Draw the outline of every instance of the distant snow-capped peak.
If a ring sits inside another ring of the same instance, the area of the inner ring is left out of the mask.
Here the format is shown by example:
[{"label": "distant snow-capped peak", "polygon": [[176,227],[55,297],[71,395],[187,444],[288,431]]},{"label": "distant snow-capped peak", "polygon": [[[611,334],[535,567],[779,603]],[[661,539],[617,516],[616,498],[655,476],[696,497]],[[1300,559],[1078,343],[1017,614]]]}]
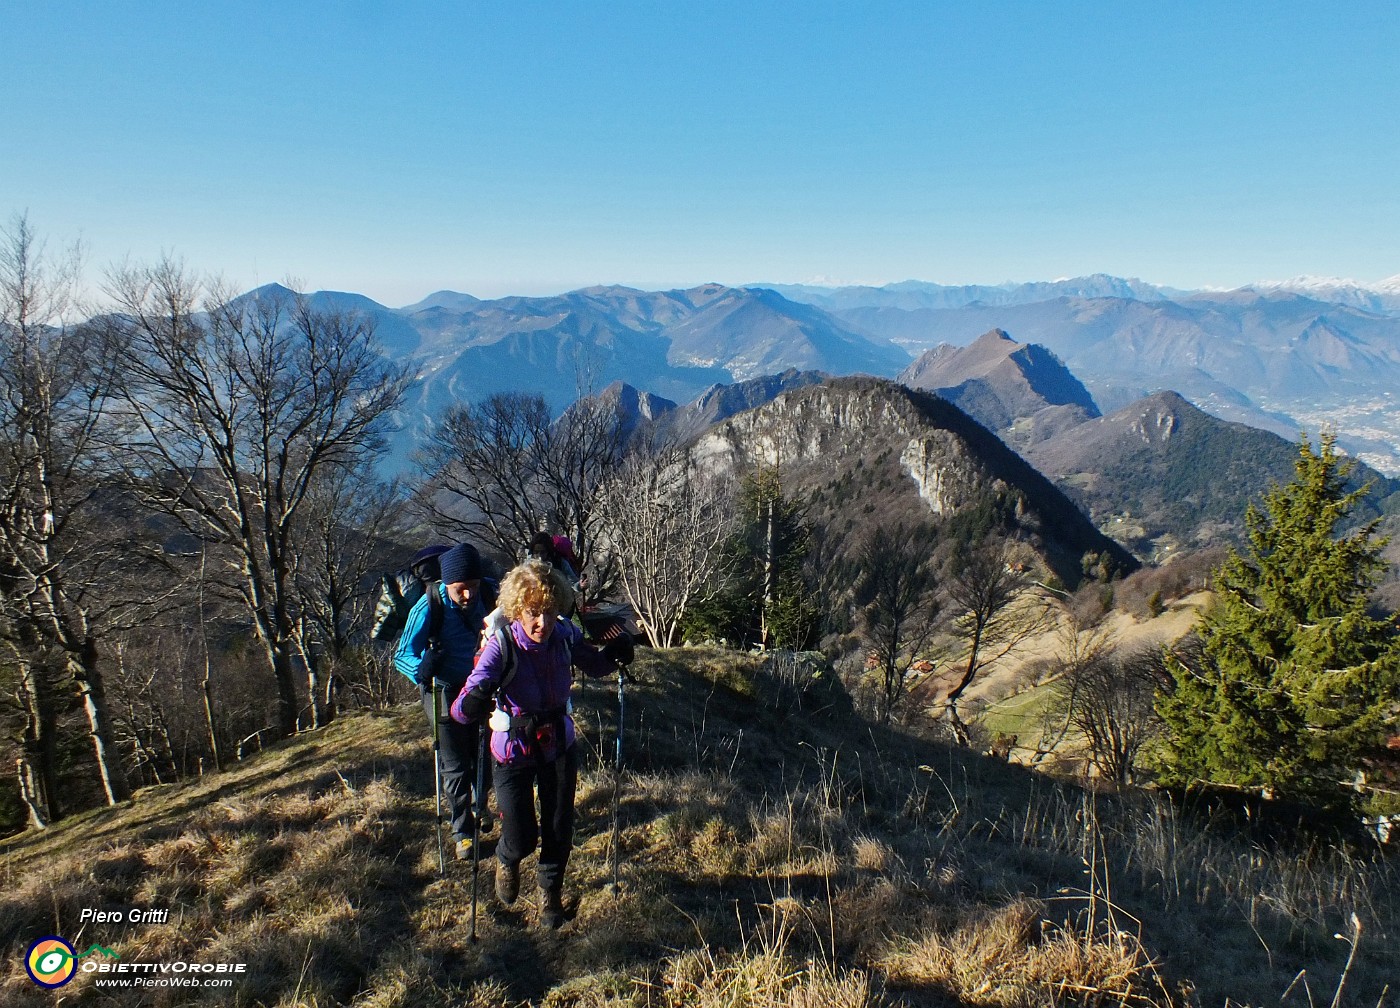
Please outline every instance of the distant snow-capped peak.
[{"label": "distant snow-capped peak", "polygon": [[1273,280],[1259,281],[1248,285],[1257,289],[1270,290],[1309,291],[1342,289],[1351,288],[1362,289],[1365,285],[1353,279],[1307,275],[1301,275],[1285,280]]},{"label": "distant snow-capped peak", "polygon": [[1390,294],[1400,293],[1400,275],[1373,283],[1368,283],[1348,278],[1301,275],[1287,280],[1258,281],[1247,286],[1260,290],[1280,290],[1298,292],[1326,292],[1352,290],[1375,293]]}]

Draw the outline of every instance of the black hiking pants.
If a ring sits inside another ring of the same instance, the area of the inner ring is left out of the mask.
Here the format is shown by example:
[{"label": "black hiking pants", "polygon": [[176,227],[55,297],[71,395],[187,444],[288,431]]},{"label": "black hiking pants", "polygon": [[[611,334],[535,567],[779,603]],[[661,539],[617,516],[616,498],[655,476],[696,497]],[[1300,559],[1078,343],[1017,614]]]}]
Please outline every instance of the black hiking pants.
[{"label": "black hiking pants", "polygon": [[[571,746],[558,758],[551,762],[510,767],[495,762],[493,777],[497,806],[502,819],[502,833],[496,849],[497,858],[504,866],[516,865],[539,845],[538,878],[541,890],[561,889],[573,841],[575,795],[578,771],[577,746]],[[536,813],[536,798],[538,802],[538,819]]]},{"label": "black hiking pants", "polygon": [[[454,841],[470,839],[473,833],[472,808],[473,789],[477,778],[477,763],[480,747],[480,724],[462,725],[455,721],[444,711],[438,714],[439,750],[438,756],[443,792],[449,807],[451,827]],[[431,725],[433,717],[433,692],[422,692],[423,707]],[[448,686],[446,690],[448,704],[455,698],[457,687]],[[479,804],[485,809],[486,793],[479,798]],[[486,792],[490,790],[490,777],[488,773]]]}]

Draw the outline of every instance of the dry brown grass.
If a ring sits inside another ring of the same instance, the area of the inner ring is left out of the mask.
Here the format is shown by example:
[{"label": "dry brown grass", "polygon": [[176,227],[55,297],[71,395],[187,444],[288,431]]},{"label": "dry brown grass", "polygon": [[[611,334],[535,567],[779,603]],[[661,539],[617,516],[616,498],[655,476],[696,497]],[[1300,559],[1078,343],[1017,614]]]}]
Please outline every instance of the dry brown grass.
[{"label": "dry brown grass", "polygon": [[[755,660],[707,650],[647,656],[631,692],[620,822],[622,889],[610,893],[613,692],[606,682],[580,692],[584,754],[577,843],[566,892],[571,921],[559,933],[540,932],[530,861],[518,904],[505,909],[490,896],[491,865],[482,865],[477,944],[469,943],[471,871],[460,863],[438,877],[430,756],[419,710],[407,707],[388,717],[350,716],[213,778],[149,792],[129,807],[92,813],[0,844],[0,943],[10,965],[0,982],[0,1004],[54,1004],[18,968],[29,941],[46,934],[113,945],[125,961],[245,961],[250,967],[223,1003],[241,1006],[688,1006],[1219,1005],[1276,1002],[1301,969],[1319,1000],[1331,996],[1349,949],[1331,937],[1355,911],[1368,925],[1346,988],[1352,1003],[1374,1005],[1400,957],[1395,866],[1329,850],[1285,858],[1191,826],[1158,802],[1100,799],[1000,763],[877,729],[843,713],[780,709]],[[114,1001],[83,975],[63,990],[65,1004],[211,1004],[180,991],[146,992],[142,1000]],[[82,908],[173,908],[163,924],[77,926]]]},{"label": "dry brown grass", "polygon": [[787,947],[792,933],[780,914],[777,922],[736,953],[716,955],[708,946],[677,955],[663,964],[657,983],[644,985],[644,1004],[680,1008],[819,1008],[872,1008],[885,1002],[874,990],[869,974],[860,969],[841,971],[824,962],[796,962]]},{"label": "dry brown grass", "polygon": [[1017,900],[966,920],[948,932],[933,931],[895,943],[879,963],[891,986],[934,986],[965,1005],[995,1005],[1010,1008],[1087,1003],[1118,1005],[1175,1003],[1155,965],[1138,939],[1124,933],[1083,933],[1051,924],[1045,916],[1049,908],[1035,901]]}]

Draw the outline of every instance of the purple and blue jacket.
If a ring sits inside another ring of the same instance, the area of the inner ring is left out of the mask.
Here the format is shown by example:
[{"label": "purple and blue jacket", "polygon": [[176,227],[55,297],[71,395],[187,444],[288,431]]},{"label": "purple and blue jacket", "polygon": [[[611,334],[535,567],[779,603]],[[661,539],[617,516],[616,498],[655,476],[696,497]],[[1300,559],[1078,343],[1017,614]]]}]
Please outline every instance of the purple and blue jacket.
[{"label": "purple and blue jacket", "polygon": [[[463,724],[469,722],[460,705],[466,694],[495,694],[497,713],[492,715],[491,750],[495,760],[509,767],[554,759],[576,741],[575,725],[567,710],[572,684],[571,665],[594,679],[614,673],[617,665],[596,647],[584,641],[582,631],[572,622],[560,619],[546,642],[538,643],[529,638],[517,620],[505,628],[513,643],[515,654],[515,673],[504,689],[498,688],[507,664],[498,635],[490,635],[460,693],[451,705],[451,718]],[[532,720],[540,726],[548,725],[555,729],[532,737],[533,744],[522,745],[523,723]],[[502,727],[504,714],[512,720],[514,728]],[[558,728],[562,728],[563,748],[558,747]]]}]

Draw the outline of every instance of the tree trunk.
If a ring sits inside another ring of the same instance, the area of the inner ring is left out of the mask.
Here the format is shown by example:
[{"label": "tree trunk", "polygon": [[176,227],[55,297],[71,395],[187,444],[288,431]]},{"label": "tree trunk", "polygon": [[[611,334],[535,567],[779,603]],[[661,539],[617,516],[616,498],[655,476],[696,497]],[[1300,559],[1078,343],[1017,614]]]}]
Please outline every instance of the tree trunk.
[{"label": "tree trunk", "polygon": [[770,621],[777,594],[777,569],[778,571],[776,532],[776,497],[770,497],[766,503],[765,527],[764,574],[760,639],[762,650],[768,650],[771,645],[770,637],[771,631]]},{"label": "tree trunk", "polygon": [[48,824],[45,808],[45,803],[39,792],[42,786],[34,768],[23,755],[17,758],[17,777],[21,798],[27,810],[29,825],[34,828],[41,829],[46,828]]},{"label": "tree trunk", "polygon": [[201,554],[198,605],[201,639],[205,662],[205,674],[200,684],[208,732],[210,749],[216,772],[222,772],[224,768],[212,697],[212,665],[208,637],[208,626],[205,616],[204,594],[207,557],[207,544],[201,544]]},{"label": "tree trunk", "polygon": [[957,744],[964,747],[971,746],[971,734],[967,726],[961,719],[955,705],[949,707],[950,720]]},{"label": "tree trunk", "polygon": [[[143,737],[140,728],[134,731],[137,755],[150,770],[149,777],[154,784],[159,785],[165,783],[160,772],[158,760],[158,754],[149,741]],[[137,768],[138,776],[142,765],[138,764]]]},{"label": "tree trunk", "polygon": [[946,699],[947,709],[956,740],[959,745],[967,746],[970,742],[970,732],[959,715],[958,706],[961,697],[970,685],[979,670],[978,663],[980,648],[980,632],[971,640],[969,659],[959,683],[950,691]]},{"label": "tree trunk", "polygon": [[278,689],[278,701],[277,728],[279,736],[283,738],[290,737],[298,732],[300,708],[297,691],[297,679],[291,655],[284,650],[279,649],[274,658],[275,664],[274,668]]},{"label": "tree trunk", "polygon": [[[276,726],[279,738],[292,737],[299,729],[300,707],[292,645],[294,633],[284,602],[288,594],[283,578],[278,577],[273,580],[272,591],[263,593],[260,585],[252,584],[254,598],[264,602],[259,607],[257,625],[265,647],[272,673],[278,689],[278,704]],[[281,571],[275,558],[270,565]]]},{"label": "tree trunk", "polygon": [[98,662],[98,652],[95,640],[87,636],[78,652],[69,654],[68,667],[78,687],[88,720],[94,754],[108,805],[115,805],[130,798],[131,792],[120,764]]},{"label": "tree trunk", "polygon": [[21,742],[23,755],[19,759],[21,792],[29,809],[31,822],[39,826],[44,826],[62,817],[55,776],[57,759],[56,718],[41,670],[29,661],[23,660],[19,662],[20,682],[19,699],[25,714],[25,724]]},{"label": "tree trunk", "polygon": [[273,633],[279,622],[275,618],[269,619],[265,613],[258,612],[257,627],[272,674],[277,687],[277,707],[275,729],[278,738],[287,738],[297,733],[300,707],[298,700],[297,678],[291,653],[287,645],[289,633]]},{"label": "tree trunk", "polygon": [[883,708],[880,713],[880,724],[889,725],[893,719],[893,713],[899,701],[903,676],[898,667],[898,654],[897,650],[883,657],[883,667],[882,671],[884,679],[883,700]]},{"label": "tree trunk", "polygon": [[307,692],[312,729],[318,729],[329,723],[330,718],[322,699],[322,687],[320,671],[320,656],[316,651],[315,643],[308,644],[304,624],[299,629],[296,637],[298,653],[306,670]]},{"label": "tree trunk", "polygon": [[338,686],[337,677],[334,670],[337,665],[333,664],[332,669],[325,678],[325,688],[323,701],[324,707],[324,720],[328,724],[334,720],[337,714],[336,693]]},{"label": "tree trunk", "polygon": [[177,761],[171,738],[168,722],[164,715],[163,708],[158,704],[152,704],[153,714],[151,726],[151,746],[158,756],[163,759],[169,778],[175,780],[183,773],[181,763]]},{"label": "tree trunk", "polygon": [[206,665],[206,674],[201,684],[201,688],[209,736],[209,744],[216,771],[221,773],[224,768],[213,706],[210,676],[208,665]]},{"label": "tree trunk", "polygon": [[320,691],[320,677],[315,664],[308,660],[306,664],[307,674],[307,691],[310,717],[311,721],[310,725],[311,729],[319,729],[325,723],[324,714],[324,708],[321,702]]}]

